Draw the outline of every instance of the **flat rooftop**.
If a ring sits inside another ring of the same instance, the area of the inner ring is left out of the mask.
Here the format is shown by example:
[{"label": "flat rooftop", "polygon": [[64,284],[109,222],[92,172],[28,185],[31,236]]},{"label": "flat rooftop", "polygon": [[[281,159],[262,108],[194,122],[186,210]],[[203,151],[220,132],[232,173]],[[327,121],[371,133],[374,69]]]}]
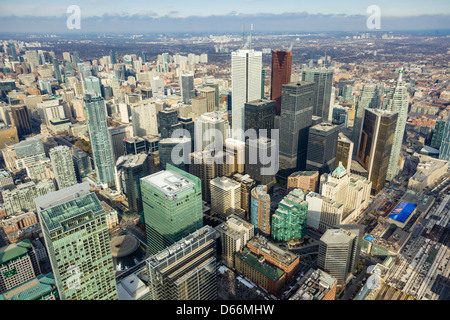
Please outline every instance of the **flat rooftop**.
[{"label": "flat rooftop", "polygon": [[237,182],[229,178],[225,177],[218,177],[211,180],[211,184],[224,190],[230,190],[238,188],[240,188],[240,183]]},{"label": "flat rooftop", "polygon": [[166,171],[161,171],[154,174],[141,179],[144,182],[152,186],[166,195],[171,196],[175,195],[183,191],[194,187],[195,183],[191,180],[171,170],[164,170]]}]

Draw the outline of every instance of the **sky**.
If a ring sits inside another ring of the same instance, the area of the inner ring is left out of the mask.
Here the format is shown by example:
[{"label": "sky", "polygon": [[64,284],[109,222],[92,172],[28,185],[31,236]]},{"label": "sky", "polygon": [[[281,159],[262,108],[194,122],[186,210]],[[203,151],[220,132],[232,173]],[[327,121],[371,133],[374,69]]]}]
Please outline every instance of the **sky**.
[{"label": "sky", "polygon": [[0,32],[51,32],[60,33],[69,32],[65,23],[68,17],[67,8],[71,5],[79,6],[81,13],[81,28],[78,32],[120,32],[139,31],[143,32],[180,31],[239,31],[242,27],[242,23],[254,24],[256,31],[334,31],[364,31],[369,14],[366,9],[371,5],[377,5],[381,11],[381,27],[387,30],[432,29],[450,29],[450,0],[442,0],[301,0],[183,0],[120,0],[15,0],[0,0]]}]

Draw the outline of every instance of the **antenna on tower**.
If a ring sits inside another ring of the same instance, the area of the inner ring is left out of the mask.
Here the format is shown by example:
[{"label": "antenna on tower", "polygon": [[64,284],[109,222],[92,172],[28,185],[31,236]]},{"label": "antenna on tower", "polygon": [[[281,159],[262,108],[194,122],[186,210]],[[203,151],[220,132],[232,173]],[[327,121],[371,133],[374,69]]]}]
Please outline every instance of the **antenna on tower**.
[{"label": "antenna on tower", "polygon": [[251,28],[250,39],[250,51],[252,48],[252,40],[253,28],[253,24],[251,24]]},{"label": "antenna on tower", "polygon": [[245,46],[245,24],[243,24],[243,34],[242,45],[243,50]]}]

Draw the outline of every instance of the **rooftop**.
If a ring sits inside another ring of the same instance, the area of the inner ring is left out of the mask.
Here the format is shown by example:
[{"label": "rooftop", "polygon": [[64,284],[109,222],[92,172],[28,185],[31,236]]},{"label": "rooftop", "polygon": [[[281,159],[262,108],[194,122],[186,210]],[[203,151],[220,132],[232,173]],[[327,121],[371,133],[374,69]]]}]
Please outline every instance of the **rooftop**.
[{"label": "rooftop", "polygon": [[183,191],[194,187],[195,183],[191,180],[174,171],[170,170],[164,170],[166,171],[161,171],[154,174],[141,179],[145,183],[149,184],[166,195],[170,196],[174,195]]},{"label": "rooftop", "polygon": [[0,249],[0,264],[3,264],[7,262],[27,254],[33,248],[31,242],[27,239],[25,239],[25,240],[5,246],[1,248]]},{"label": "rooftop", "polygon": [[56,283],[53,274],[50,273],[46,275],[42,274],[31,280],[0,295],[0,300],[33,300],[38,299],[56,289]]},{"label": "rooftop", "polygon": [[268,278],[275,282],[279,280],[285,273],[284,271],[278,268],[267,263],[262,259],[257,257],[248,250],[250,249],[244,248],[242,252],[237,255],[242,261],[264,275]]},{"label": "rooftop", "polygon": [[226,177],[218,177],[216,178],[211,180],[210,184],[225,190],[231,190],[235,189],[240,188],[240,184],[237,182],[233,180]]}]

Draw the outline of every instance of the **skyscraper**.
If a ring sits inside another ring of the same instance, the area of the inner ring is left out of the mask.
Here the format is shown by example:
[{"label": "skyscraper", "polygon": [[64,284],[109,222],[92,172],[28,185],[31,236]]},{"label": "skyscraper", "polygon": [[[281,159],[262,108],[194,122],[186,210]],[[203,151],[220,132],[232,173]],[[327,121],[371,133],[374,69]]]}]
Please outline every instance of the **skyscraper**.
[{"label": "skyscraper", "polygon": [[149,258],[146,262],[148,271],[150,294],[150,300],[213,300],[217,299],[217,240],[219,237],[219,232],[209,226],[205,226],[200,229],[188,234],[181,239]]},{"label": "skyscraper", "polygon": [[314,84],[309,82],[293,82],[282,86],[282,100],[281,117],[280,121],[283,125],[280,126],[280,169],[286,171],[286,176],[297,170],[305,170],[307,152],[309,127],[312,125],[314,89]]},{"label": "skyscraper", "polygon": [[60,190],[77,184],[77,180],[73,161],[71,152],[69,147],[65,146],[58,146],[50,150],[49,154],[51,161],[54,174],[57,182],[58,188]]},{"label": "skyscraper", "polygon": [[304,70],[302,73],[302,81],[314,82],[313,107],[313,115],[321,117],[326,121],[331,121],[330,103],[331,97],[332,83],[333,75],[333,71],[332,71],[325,68],[321,69]]},{"label": "skyscraper", "polygon": [[192,74],[183,74],[180,76],[181,96],[182,94],[183,103],[188,104],[190,103],[191,99],[195,97],[194,80],[194,75]]},{"label": "skyscraper", "polygon": [[75,148],[73,150],[73,160],[76,174],[78,179],[80,180],[87,175],[92,172],[92,166],[91,159],[87,153],[79,149]]},{"label": "skyscraper", "polygon": [[203,226],[202,198],[201,191],[201,181],[196,177],[168,164],[165,170],[156,173],[147,177],[141,179],[141,193],[143,202],[144,218],[146,229],[148,248],[149,254],[155,254],[157,253],[199,229]]},{"label": "skyscraper", "polygon": [[450,162],[450,116],[449,116],[446,123],[443,133],[441,145],[440,150],[440,157],[438,157],[442,160],[446,160]]},{"label": "skyscraper", "polygon": [[354,146],[353,142],[348,138],[341,132],[339,132],[338,139],[338,141],[336,153],[336,158],[335,167],[339,166],[339,162],[342,162],[346,170],[350,171],[351,165]]},{"label": "skyscraper", "polygon": [[277,141],[273,139],[268,139],[264,137],[257,139],[248,139],[245,146],[246,150],[245,153],[245,172],[251,176],[258,184],[266,185],[270,188],[273,187],[275,180],[275,176],[279,168],[279,158]]},{"label": "skyscraper", "polygon": [[394,137],[392,149],[390,156],[388,171],[386,178],[388,181],[392,181],[399,173],[401,168],[399,164],[402,153],[402,145],[405,132],[408,114],[409,96],[407,89],[403,84],[402,79],[402,74],[403,70],[402,69],[398,80],[389,90],[383,104],[383,109],[398,113],[398,117]]},{"label": "skyscraper", "polygon": [[310,128],[309,132],[307,158],[306,170],[313,171],[319,171],[319,174],[333,171],[335,167],[337,144],[338,144],[339,126],[324,122]]},{"label": "skyscraper", "polygon": [[445,130],[445,127],[447,123],[445,120],[437,120],[434,128],[432,138],[430,144],[431,147],[436,149],[440,149],[442,143]]},{"label": "skyscraper", "polygon": [[299,189],[295,189],[280,201],[277,209],[272,217],[272,221],[271,223],[272,227],[271,238],[277,241],[281,241],[302,240],[306,234],[308,207],[308,203],[304,199],[303,192]]},{"label": "skyscraper", "polygon": [[251,205],[250,222],[254,225],[255,229],[255,233],[261,234],[265,237],[270,237],[271,233],[270,218],[270,196],[267,192],[267,186],[263,185],[260,185],[252,189],[251,194]]},{"label": "skyscraper", "polygon": [[242,208],[240,208],[241,202],[241,195],[240,184],[233,180],[226,177],[218,177],[210,181],[211,197],[211,211],[216,214],[225,218],[232,214],[237,214],[235,213]]},{"label": "skyscraper", "polygon": [[48,254],[59,293],[62,300],[118,300],[116,285],[115,272],[104,210],[95,193],[91,193],[89,183],[86,182],[34,199],[43,233]]},{"label": "skyscraper", "polygon": [[359,147],[357,157],[358,163],[367,171],[367,175],[372,184],[372,192],[377,193],[383,188],[386,180],[390,156],[393,146],[393,142],[397,123],[398,113],[394,112],[377,109],[366,109],[364,115],[361,133],[360,132]]},{"label": "skyscraper", "polygon": [[141,137],[149,135],[158,135],[158,121],[156,109],[156,105],[154,100],[148,100],[150,99],[130,104],[131,114],[134,133],[134,136]]},{"label": "skyscraper", "polygon": [[256,51],[252,49],[241,49],[232,53],[232,101],[232,123],[233,137],[239,140],[243,141],[244,138],[240,130],[244,131],[245,125],[245,118],[244,111],[245,103],[256,100],[261,98],[261,81],[262,59],[262,52]]},{"label": "skyscraper", "polygon": [[108,134],[105,103],[103,99],[99,96],[94,96],[88,93],[84,98],[84,103],[85,115],[87,119],[90,139],[92,148],[92,151],[97,178],[100,182],[109,186],[113,185],[115,180],[114,173],[115,166],[114,161],[114,157],[111,142]]},{"label": "skyscraper", "polygon": [[117,164],[121,180],[123,193],[127,196],[130,214],[136,213],[140,214],[143,210],[140,179],[150,175],[150,167],[147,154],[142,153],[140,154],[124,156],[120,158]]},{"label": "skyscraper", "polygon": [[101,96],[101,90],[99,78],[91,76],[84,78],[84,82],[86,90],[86,94],[87,93],[94,95]]},{"label": "skyscraper", "polygon": [[282,86],[291,82],[292,62],[292,51],[276,50],[272,52],[272,63],[271,86],[271,100],[276,100],[276,115],[281,115],[282,101]]},{"label": "skyscraper", "polygon": [[198,92],[200,97],[204,97],[206,99],[207,107],[207,112],[211,112],[215,111],[216,107],[216,92],[215,88],[209,87],[210,86],[205,86],[205,87],[198,89]]},{"label": "skyscraper", "polygon": [[32,129],[30,120],[27,107],[24,105],[15,105],[11,106],[12,117],[14,122],[15,127],[17,128],[17,132],[19,137],[19,141],[24,139],[26,135],[28,135],[32,133]]},{"label": "skyscraper", "polygon": [[[265,100],[261,99],[259,100],[251,101],[245,104],[245,125],[244,130],[246,131],[252,129],[256,130],[257,136],[260,137],[261,135],[268,138],[271,138],[271,130],[274,129],[275,109],[276,105],[276,101],[272,100]],[[261,130],[268,130],[265,134]]]},{"label": "skyscraper", "polygon": [[338,229],[331,229],[327,230],[320,240],[319,247],[318,261],[317,263],[319,268],[327,272],[338,280],[341,284],[347,282],[352,273],[356,268],[359,262],[360,240],[358,225],[348,229],[345,225]]}]

